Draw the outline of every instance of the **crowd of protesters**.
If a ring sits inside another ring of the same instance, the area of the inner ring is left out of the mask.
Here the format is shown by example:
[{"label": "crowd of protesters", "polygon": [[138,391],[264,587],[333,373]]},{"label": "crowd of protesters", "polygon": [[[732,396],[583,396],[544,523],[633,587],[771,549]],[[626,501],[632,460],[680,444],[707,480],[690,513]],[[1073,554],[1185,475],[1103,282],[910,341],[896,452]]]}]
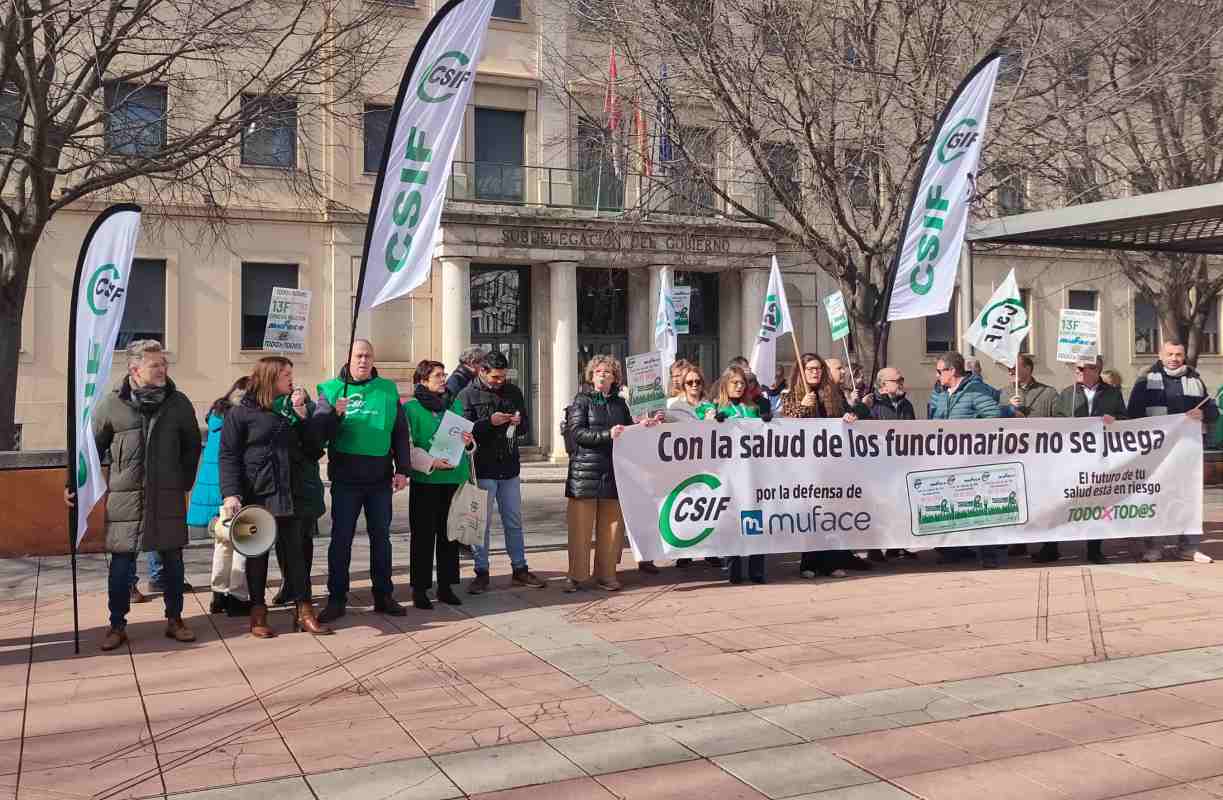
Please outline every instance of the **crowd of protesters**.
[{"label": "crowd of protesters", "polygon": [[[166,354],[156,340],[133,341],[127,349],[127,374],[99,404],[91,419],[96,445],[110,460],[106,522],[110,625],[100,649],[113,650],[125,643],[129,604],[148,600],[136,587],[136,558],[149,552],[150,576],[164,596],[167,637],[185,643],[196,638],[182,618],[186,584],[182,556],[190,526],[210,526],[256,504],[277,518],[275,552],[283,580],[270,606],[291,605],[293,629],[326,636],[347,611],[354,534],[362,513],[369,539],[373,610],[394,617],[409,613],[394,597],[390,532],[393,494],[409,489],[409,579],[414,607],[429,610],[436,566],[438,602],[459,606],[460,547],[446,532],[451,503],[462,483],[474,480],[490,497],[483,542],[470,548],[475,570],[466,592],[475,596],[490,589],[490,529],[494,508],[500,517],[514,585],[539,589],[547,584],[528,568],[523,530],[520,444],[528,429],[527,406],[503,353],[468,349],[450,374],[440,361],[422,360],[414,370],[412,398],[402,402],[395,382],[378,375],[372,342],[357,338],[339,376],[318,386],[315,399],[294,383],[292,360],[281,356],[264,357],[210,406],[204,441],[191,403],[169,378]],[[596,588],[616,592],[625,536],[612,453],[627,427],[736,419],[811,418],[900,422],[917,419],[901,369],[884,366],[870,385],[859,366],[804,352],[788,375],[781,369],[763,386],[742,357],[731,360],[711,382],[700,365],[681,359],[671,364],[667,410],[634,418],[626,401],[620,360],[601,354],[585,364],[582,387],[564,410],[561,426],[569,463],[566,484],[569,565],[563,591],[578,592],[593,579]],[[1153,367],[1135,382],[1126,403],[1117,372],[1103,369],[1102,358],[1075,363],[1072,383],[1059,391],[1034,379],[1035,360],[1024,354],[1010,371],[1012,395],[985,383],[977,363],[954,352],[939,356],[925,418],[936,420],[1098,416],[1103,422],[1176,413],[1223,428],[1216,403],[1179,342],[1167,341]],[[267,596],[269,553],[246,558],[220,535],[213,548],[211,612],[248,617],[252,637],[274,638]],[[802,552],[798,570],[801,578],[840,577],[910,551],[869,551],[867,559],[849,551]],[[331,525],[325,607],[316,616],[310,580],[318,521],[327,507],[318,463],[327,453]],[[447,412],[473,423],[458,464],[431,456],[431,448]],[[999,567],[1009,555],[1027,555],[1026,545],[940,549],[941,563],[975,557],[984,568]],[[765,557],[754,555],[705,561],[726,570],[731,583],[766,582]],[[1208,563],[1195,536],[1176,540],[1176,558]],[[1155,561],[1166,556],[1162,541],[1145,539],[1140,560]],[[1047,542],[1030,557],[1044,564],[1061,558],[1057,542]],[[1090,541],[1088,560],[1104,563],[1102,541]],[[658,572],[652,561],[639,563],[642,572]]]}]

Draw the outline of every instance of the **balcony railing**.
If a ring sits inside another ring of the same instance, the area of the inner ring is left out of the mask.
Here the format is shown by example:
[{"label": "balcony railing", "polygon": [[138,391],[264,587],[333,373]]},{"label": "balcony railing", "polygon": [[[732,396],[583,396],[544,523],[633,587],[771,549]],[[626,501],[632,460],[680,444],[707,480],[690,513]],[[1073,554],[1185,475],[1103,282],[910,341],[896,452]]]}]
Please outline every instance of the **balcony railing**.
[{"label": "balcony railing", "polygon": [[[605,165],[603,169],[579,169],[484,162],[455,161],[451,172],[447,199],[454,202],[585,210],[613,215],[629,210],[651,215],[672,215],[718,217],[741,219],[749,218],[701,180],[684,174],[654,175],[616,171]],[[757,181],[719,181],[718,186],[756,216],[773,220],[785,212],[780,201],[765,183]]]}]

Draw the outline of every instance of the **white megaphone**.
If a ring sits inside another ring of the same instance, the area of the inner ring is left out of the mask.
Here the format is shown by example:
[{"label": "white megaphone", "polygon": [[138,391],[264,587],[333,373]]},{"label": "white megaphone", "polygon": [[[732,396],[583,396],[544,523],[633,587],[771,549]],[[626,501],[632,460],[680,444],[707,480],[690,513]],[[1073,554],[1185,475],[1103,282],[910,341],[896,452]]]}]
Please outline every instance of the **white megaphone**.
[{"label": "white megaphone", "polygon": [[243,506],[231,519],[225,519],[221,516],[214,518],[211,527],[213,535],[218,541],[230,543],[236,552],[248,558],[254,558],[264,555],[274,546],[277,535],[277,525],[275,516],[259,505]]}]

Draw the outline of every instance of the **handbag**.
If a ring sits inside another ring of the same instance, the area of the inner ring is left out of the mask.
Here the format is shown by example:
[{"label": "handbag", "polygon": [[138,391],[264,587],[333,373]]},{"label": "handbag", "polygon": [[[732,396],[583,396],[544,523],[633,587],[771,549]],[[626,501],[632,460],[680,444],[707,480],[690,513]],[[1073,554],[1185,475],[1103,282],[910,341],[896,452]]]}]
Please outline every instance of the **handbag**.
[{"label": "handbag", "polygon": [[488,504],[488,492],[478,487],[474,461],[467,452],[463,456],[469,460],[470,468],[469,480],[460,485],[452,499],[447,518],[447,534],[451,541],[471,546],[484,546],[484,530],[487,518]]}]

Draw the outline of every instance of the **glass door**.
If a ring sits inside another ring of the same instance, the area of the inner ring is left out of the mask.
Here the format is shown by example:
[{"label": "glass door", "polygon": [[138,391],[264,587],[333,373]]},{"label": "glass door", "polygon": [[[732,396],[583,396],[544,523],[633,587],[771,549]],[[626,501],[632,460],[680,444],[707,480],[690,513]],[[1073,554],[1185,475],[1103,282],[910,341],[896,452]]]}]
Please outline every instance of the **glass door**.
[{"label": "glass door", "polygon": [[470,289],[472,344],[486,350],[502,352],[509,362],[508,379],[522,391],[530,422],[526,437],[528,443],[535,443],[535,423],[531,400],[532,372],[529,318],[529,269],[525,267],[509,267],[472,265]]},{"label": "glass door", "polygon": [[626,270],[595,268],[579,268],[577,272],[578,316],[578,359],[579,383],[583,382],[587,363],[596,355],[610,355],[620,360],[622,369],[628,352],[627,317],[628,275]]},{"label": "glass door", "polygon": [[[719,345],[719,314],[718,273],[677,271],[675,278],[676,285],[692,287],[689,314],[689,332],[677,336],[677,357],[698,363],[710,384],[720,375],[723,366]],[[738,353],[726,357],[727,361]]]}]

